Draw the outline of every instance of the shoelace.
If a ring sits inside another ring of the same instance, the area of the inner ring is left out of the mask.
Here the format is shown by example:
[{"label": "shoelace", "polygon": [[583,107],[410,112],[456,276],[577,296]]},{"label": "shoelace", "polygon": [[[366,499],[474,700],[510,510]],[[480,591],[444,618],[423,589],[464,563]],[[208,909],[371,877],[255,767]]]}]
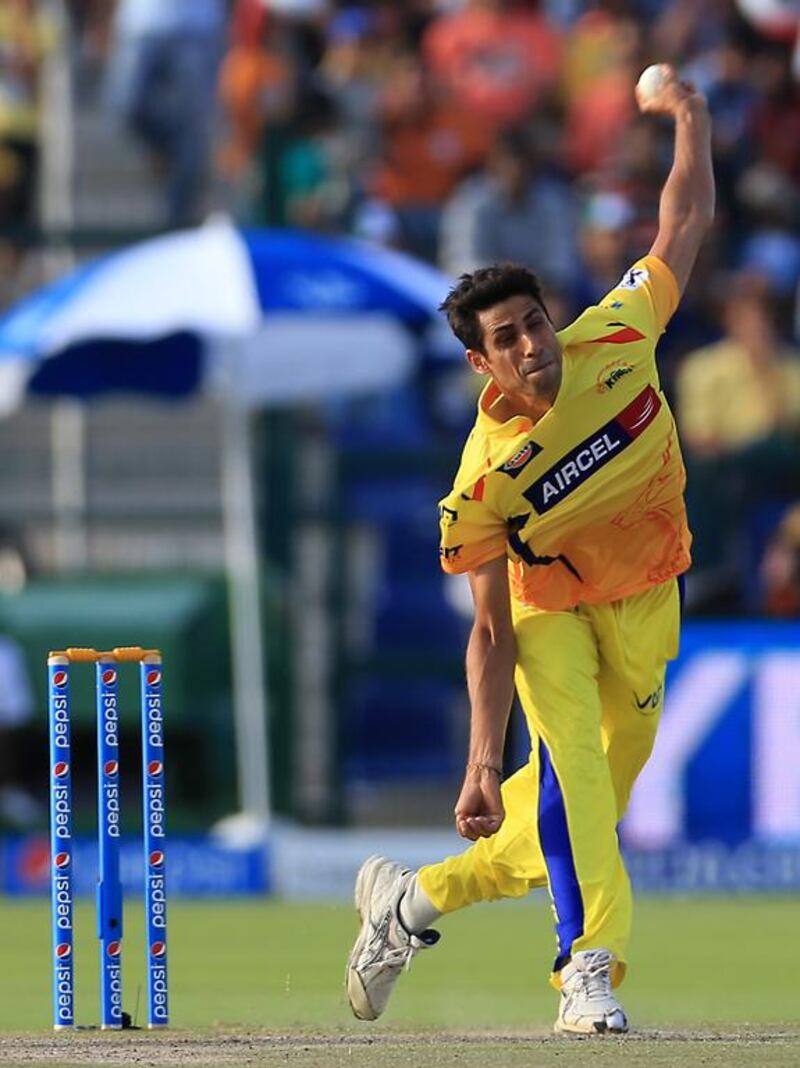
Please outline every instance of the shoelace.
[{"label": "shoelace", "polygon": [[610,997],[612,992],[610,973],[610,955],[602,954],[588,961],[586,967],[579,972],[583,989],[588,1000],[600,1000]]},{"label": "shoelace", "polygon": [[382,950],[380,957],[380,963],[382,967],[387,967],[391,969],[401,969],[410,970],[411,962],[425,943],[416,936],[411,936],[409,943]]}]

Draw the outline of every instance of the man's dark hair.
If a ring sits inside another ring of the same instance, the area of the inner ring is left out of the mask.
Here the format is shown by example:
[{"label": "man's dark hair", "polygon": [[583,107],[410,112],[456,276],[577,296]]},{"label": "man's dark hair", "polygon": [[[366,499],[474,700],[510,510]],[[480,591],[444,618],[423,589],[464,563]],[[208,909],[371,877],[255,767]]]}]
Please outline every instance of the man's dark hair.
[{"label": "man's dark hair", "polygon": [[526,267],[514,264],[500,264],[478,269],[471,273],[462,274],[457,283],[440,306],[440,310],[445,312],[451,329],[466,349],[484,351],[483,333],[477,314],[513,296],[530,295],[548,315],[539,278]]}]

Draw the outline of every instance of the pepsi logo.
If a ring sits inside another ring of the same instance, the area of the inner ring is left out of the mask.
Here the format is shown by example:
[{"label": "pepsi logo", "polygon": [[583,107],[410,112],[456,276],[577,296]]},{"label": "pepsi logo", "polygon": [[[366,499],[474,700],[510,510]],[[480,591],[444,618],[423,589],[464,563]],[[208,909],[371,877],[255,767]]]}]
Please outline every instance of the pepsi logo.
[{"label": "pepsi logo", "polygon": [[163,957],[166,953],[166,943],[162,941],[156,941],[151,946],[151,956],[156,957]]},{"label": "pepsi logo", "polygon": [[153,686],[159,684],[161,681],[161,672],[156,670],[152,670],[147,672],[146,679],[147,685]]},{"label": "pepsi logo", "polygon": [[156,760],[148,762],[147,770],[149,775],[154,776],[160,775],[163,771],[163,762]]},{"label": "pepsi logo", "polygon": [[70,860],[70,854],[66,852],[59,852],[54,856],[53,861],[54,867],[58,869],[66,868],[69,864]]},{"label": "pepsi logo", "polygon": [[57,778],[63,778],[69,774],[70,767],[69,763],[62,761],[54,763],[53,770],[53,775]]},{"label": "pepsi logo", "polygon": [[117,775],[119,768],[119,763],[115,760],[110,760],[105,762],[103,769],[105,775]]},{"label": "pepsi logo", "polygon": [[52,676],[52,685],[59,688],[63,688],[68,683],[68,671],[61,669],[63,670],[56,670]]},{"label": "pepsi logo", "polygon": [[111,685],[117,682],[117,672],[113,669],[107,669],[102,672],[101,678],[104,685]]},{"label": "pepsi logo", "polygon": [[163,865],[165,858],[164,852],[157,850],[150,853],[149,858],[149,862],[150,866],[157,867]]},{"label": "pepsi logo", "polygon": [[72,949],[71,945],[69,943],[64,942],[57,944],[55,951],[56,958],[60,960],[70,956]]},{"label": "pepsi logo", "polygon": [[110,957],[115,958],[119,956],[121,951],[121,943],[118,941],[114,941],[109,943],[107,947],[107,955]]}]

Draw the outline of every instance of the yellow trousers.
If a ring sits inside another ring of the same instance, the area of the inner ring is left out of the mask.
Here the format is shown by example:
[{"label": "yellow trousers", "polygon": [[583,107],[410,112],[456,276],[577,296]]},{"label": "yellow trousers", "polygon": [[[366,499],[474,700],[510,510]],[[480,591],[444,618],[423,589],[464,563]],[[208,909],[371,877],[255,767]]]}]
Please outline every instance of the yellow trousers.
[{"label": "yellow trousers", "polygon": [[538,886],[548,886],[555,916],[558,950],[551,980],[558,987],[558,973],[572,952],[603,947],[615,954],[612,978],[616,986],[624,976],[632,916],[630,883],[618,848],[617,825],[626,810],[633,783],[651,753],[663,700],[666,662],[678,654],[680,609],[676,579],[620,601],[552,613],[513,603],[517,648],[516,687],[531,736],[530,760],[503,784],[505,822],[493,837],[479,840],[463,853],[420,870],[420,884],[436,908],[443,914],[479,901],[521,897]]}]

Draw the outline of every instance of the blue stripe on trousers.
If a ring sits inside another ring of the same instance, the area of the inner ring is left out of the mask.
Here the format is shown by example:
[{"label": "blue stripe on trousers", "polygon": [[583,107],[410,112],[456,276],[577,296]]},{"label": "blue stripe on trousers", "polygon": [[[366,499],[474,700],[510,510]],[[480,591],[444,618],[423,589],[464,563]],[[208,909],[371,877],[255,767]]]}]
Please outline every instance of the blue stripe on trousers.
[{"label": "blue stripe on trousers", "polygon": [[584,932],[584,908],[570,841],[563,795],[547,749],[540,738],[539,743],[539,789],[538,822],[539,838],[546,864],[551,894],[557,917],[556,929],[559,953],[554,970],[558,970],[569,956],[572,945]]}]

